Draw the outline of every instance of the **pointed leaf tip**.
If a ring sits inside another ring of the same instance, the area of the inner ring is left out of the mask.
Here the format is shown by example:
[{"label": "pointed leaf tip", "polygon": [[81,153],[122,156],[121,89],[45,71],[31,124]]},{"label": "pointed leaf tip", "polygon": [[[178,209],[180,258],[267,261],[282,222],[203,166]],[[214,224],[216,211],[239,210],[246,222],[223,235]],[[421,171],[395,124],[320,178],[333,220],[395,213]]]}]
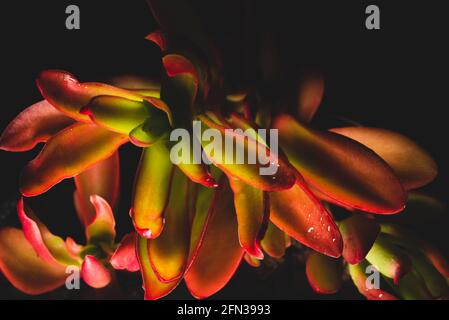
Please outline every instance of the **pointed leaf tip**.
[{"label": "pointed leaf tip", "polygon": [[343,245],[341,235],[331,215],[306,186],[298,183],[290,189],[283,191],[270,193],[270,220],[278,227],[286,233],[298,241],[325,255],[336,258],[341,256]]}]

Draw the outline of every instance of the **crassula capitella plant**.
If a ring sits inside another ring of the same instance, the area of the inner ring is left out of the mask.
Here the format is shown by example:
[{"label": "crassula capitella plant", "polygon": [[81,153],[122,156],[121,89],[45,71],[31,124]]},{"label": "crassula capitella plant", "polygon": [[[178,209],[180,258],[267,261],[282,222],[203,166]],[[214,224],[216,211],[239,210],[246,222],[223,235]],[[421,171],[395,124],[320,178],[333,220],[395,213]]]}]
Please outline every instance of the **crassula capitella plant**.
[{"label": "crassula capitella plant", "polygon": [[[437,166],[428,153],[409,138],[389,130],[356,126],[318,130],[311,123],[323,96],[323,82],[320,76],[305,76],[299,91],[298,111],[292,115],[280,112],[277,106],[283,102],[263,98],[263,88],[254,83],[243,87],[226,78],[221,54],[185,1],[154,0],[149,2],[161,29],[150,34],[146,39],[159,46],[164,73],[160,80],[152,83],[134,79],[110,83],[82,82],[70,73],[59,70],[44,70],[35,81],[44,99],[21,112],[2,133],[0,148],[7,151],[19,152],[31,150],[39,143],[45,143],[39,154],[24,169],[20,177],[21,197],[16,204],[22,230],[7,226],[0,229],[0,270],[14,286],[28,294],[41,294],[65,285],[68,265],[78,268],[85,283],[95,288],[107,287],[117,269],[141,273],[146,299],[156,299],[166,296],[183,280],[194,298],[207,298],[223,288],[233,275],[243,259],[255,267],[267,259],[282,260],[287,247],[305,253],[306,275],[313,289],[322,294],[337,292],[345,276],[351,278],[358,290],[369,299],[430,299],[447,297],[449,268],[443,256],[433,247],[397,224],[388,222],[389,215],[403,215],[417,201],[425,202],[427,210],[432,210],[438,201],[413,192],[432,181],[437,174]],[[182,128],[192,131],[192,120],[200,121],[203,127],[217,130],[270,128],[278,130],[279,150],[275,153],[264,138],[256,134],[234,137],[245,151],[255,146],[278,165],[275,175],[260,175],[261,164],[236,164],[223,161],[207,148],[208,142],[200,141],[204,152],[212,164],[172,163],[169,153],[174,144],[168,139],[173,129]],[[85,244],[79,244],[69,237],[64,240],[50,231],[27,204],[27,198],[41,195],[64,179],[75,181],[74,206],[85,230]],[[129,213],[135,229],[117,242],[114,215],[128,214],[116,210],[120,183],[118,148],[128,142],[142,149],[142,155],[136,173]],[[380,272],[381,287],[368,287],[366,268],[371,265]],[[343,215],[334,214],[334,208],[342,208]]]}]

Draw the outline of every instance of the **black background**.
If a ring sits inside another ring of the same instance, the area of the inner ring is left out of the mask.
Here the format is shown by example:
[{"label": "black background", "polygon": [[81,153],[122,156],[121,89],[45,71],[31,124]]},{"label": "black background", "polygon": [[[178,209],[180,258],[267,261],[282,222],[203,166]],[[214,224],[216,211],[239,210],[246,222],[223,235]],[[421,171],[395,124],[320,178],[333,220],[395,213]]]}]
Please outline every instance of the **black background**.
[{"label": "black background", "polygon": [[[251,29],[256,38],[258,28],[271,27],[280,35],[278,44],[285,64],[293,70],[310,67],[322,70],[326,80],[325,94],[318,118],[328,115],[340,115],[367,125],[391,129],[407,135],[429,150],[439,165],[440,175],[427,190],[444,201],[448,199],[447,105],[449,53],[447,43],[449,21],[440,0],[426,1],[324,1],[293,1],[255,1],[251,11],[260,19]],[[64,69],[73,73],[82,81],[100,81],[114,75],[133,73],[157,76],[160,71],[159,53],[156,47],[143,39],[149,33],[158,28],[145,1],[47,1],[1,2],[0,72],[1,85],[0,127],[1,131],[23,108],[41,99],[33,80],[41,70],[52,68]],[[308,286],[296,258],[288,254],[287,260],[276,272],[256,271],[242,264],[237,276],[215,298],[260,298],[289,299],[318,298]],[[72,182],[66,181],[43,196],[31,200],[31,204],[50,228],[61,236],[72,235],[81,242],[81,231],[71,204]],[[194,1],[218,45],[225,48],[236,38],[241,37],[241,26],[245,18],[243,1]],[[22,167],[36,154],[36,151],[16,154],[0,151],[0,225],[17,224],[14,205],[18,195],[18,176]],[[138,149],[131,146],[125,146],[122,151],[122,185],[120,209],[117,214],[120,235],[132,229],[127,214],[134,171],[138,160]],[[370,4],[378,4],[381,11],[381,30],[369,31],[365,29],[365,7]],[[70,4],[78,4],[81,11],[81,30],[67,30],[65,26],[65,7]],[[128,298],[140,298],[142,293],[137,275],[121,275]],[[23,297],[0,276],[0,298],[12,298]],[[96,297],[97,292],[69,293],[62,290],[44,297],[61,298]],[[349,283],[340,294],[328,298],[359,298]],[[435,239],[447,253],[447,245],[437,232],[445,226],[436,226],[432,232]],[[241,65],[228,63],[229,77],[238,77]],[[187,291],[181,286],[169,297],[174,298],[189,298]]]}]

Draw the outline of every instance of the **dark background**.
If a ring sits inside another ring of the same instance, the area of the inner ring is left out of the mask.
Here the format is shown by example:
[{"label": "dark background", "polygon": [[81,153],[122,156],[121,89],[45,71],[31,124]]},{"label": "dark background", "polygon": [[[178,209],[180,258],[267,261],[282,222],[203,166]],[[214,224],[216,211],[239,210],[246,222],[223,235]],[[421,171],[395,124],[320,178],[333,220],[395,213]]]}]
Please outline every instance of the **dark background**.
[{"label": "dark background", "polygon": [[[272,30],[278,37],[276,42],[284,65],[294,73],[305,68],[319,69],[324,73],[326,82],[325,95],[317,120],[333,115],[340,115],[367,125],[391,129],[407,135],[425,147],[435,157],[440,169],[439,178],[426,190],[444,201],[448,200],[447,104],[447,77],[449,69],[447,42],[449,28],[442,1],[435,0],[429,1],[333,1],[254,1],[249,12],[243,1],[194,1],[200,15],[219,47],[227,49],[229,58],[225,63],[229,79],[239,79],[239,71],[245,69],[241,61],[233,61],[243,47],[237,45],[233,51],[233,43],[252,43],[252,39],[260,38],[259,30]],[[3,2],[1,6],[1,86],[0,131],[24,108],[41,99],[33,80],[41,70],[52,68],[64,69],[73,73],[82,81],[100,81],[114,75],[134,73],[158,76],[160,69],[159,50],[143,38],[157,27],[145,1],[47,1]],[[355,290],[349,283],[338,295],[323,297],[313,294],[307,283],[300,263],[295,255],[289,253],[284,264],[273,271],[269,268],[254,271],[244,264],[229,285],[214,297],[219,298],[269,298],[278,299],[329,298],[359,298]],[[72,181],[65,181],[44,195],[30,200],[31,204],[51,230],[62,236],[73,235],[82,243],[82,234],[71,203],[73,188]],[[39,150],[26,153],[9,153],[0,151],[0,225],[17,225],[15,202],[18,197],[18,176],[21,169]],[[127,211],[129,207],[131,186],[138,158],[138,148],[126,146],[121,149],[122,165],[122,185],[120,209],[117,215],[120,236],[131,229]],[[381,11],[381,30],[369,31],[365,29],[365,7],[370,4],[378,4]],[[78,4],[81,11],[81,30],[65,30],[65,7],[70,4]],[[139,275],[120,275],[127,298],[141,298]],[[60,290],[43,297],[60,298],[102,297],[93,291],[71,292]],[[20,298],[25,297],[18,292],[0,274],[0,298]],[[444,231],[444,224],[428,230],[433,239],[448,253],[447,242],[438,232]],[[169,298],[189,298],[186,289],[181,285]],[[247,34],[244,39],[241,31],[249,14],[253,17]],[[286,79],[282,86],[291,86]]]}]

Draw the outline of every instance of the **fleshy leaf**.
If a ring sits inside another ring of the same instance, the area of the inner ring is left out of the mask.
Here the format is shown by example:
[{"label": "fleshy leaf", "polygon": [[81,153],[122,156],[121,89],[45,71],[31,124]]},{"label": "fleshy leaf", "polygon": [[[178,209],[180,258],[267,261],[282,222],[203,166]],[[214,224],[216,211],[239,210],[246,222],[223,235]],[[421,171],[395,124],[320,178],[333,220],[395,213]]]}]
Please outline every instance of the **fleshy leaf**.
[{"label": "fleshy leaf", "polygon": [[239,243],[237,229],[237,221],[234,208],[233,209],[232,193],[229,186],[224,179],[220,179],[220,191],[217,202],[204,234],[204,237],[192,264],[186,273],[184,278],[187,286],[191,294],[198,299],[209,297],[224,287],[234,274],[242,259],[244,252]]},{"label": "fleshy leaf", "polygon": [[381,273],[385,276],[393,280],[396,285],[401,278],[410,271],[412,266],[410,258],[398,247],[386,239],[381,233],[377,238],[371,249],[365,258]]},{"label": "fleshy leaf", "polygon": [[148,100],[138,101],[131,100],[124,98],[112,96],[95,96],[87,105],[82,108],[80,112],[84,114],[88,114],[92,120],[98,125],[113,131],[127,135],[131,133],[133,129],[147,121],[146,131],[151,132],[151,127],[156,127],[161,128],[158,132],[165,128],[166,132],[170,127],[165,112],[150,104]]},{"label": "fleshy leaf", "polygon": [[358,264],[364,259],[375,241],[380,231],[380,227],[378,223],[372,219],[367,218],[361,215],[354,215],[338,223],[343,240],[343,256],[346,261],[351,264]]},{"label": "fleshy leaf", "polygon": [[179,283],[181,279],[168,283],[164,283],[160,282],[155,274],[151,265],[150,260],[148,253],[148,242],[152,240],[139,236],[138,235],[137,244],[137,253],[143,282],[143,286],[145,293],[145,300],[155,300],[163,297],[170,293]]},{"label": "fleshy leaf", "polygon": [[130,100],[128,99],[115,96],[100,95],[92,98],[80,111],[80,113],[88,115],[96,124],[118,133],[127,134],[137,126],[143,123],[150,114],[150,106],[141,101]]},{"label": "fleshy leaf", "polygon": [[280,145],[286,153],[290,161],[309,183],[328,196],[345,205],[365,211],[374,213],[387,214],[397,213],[403,209],[406,201],[406,194],[399,180],[388,165],[377,155],[371,150],[356,141],[335,133],[315,130],[298,123],[291,117],[287,115],[280,115],[273,121],[273,127],[279,130]]},{"label": "fleshy leaf", "polygon": [[63,285],[67,277],[65,266],[58,264],[51,264],[39,258],[31,245],[27,240],[21,230],[10,227],[5,227],[0,230],[0,270],[11,283],[18,289],[30,295],[36,295],[51,291]]},{"label": "fleshy leaf", "polygon": [[413,270],[407,274],[402,278],[400,279],[398,284],[395,288],[404,300],[429,300],[433,299],[432,295],[427,288],[424,282],[420,276],[416,271]]},{"label": "fleshy leaf", "polygon": [[69,253],[72,257],[76,258],[80,256],[80,254],[84,248],[82,245],[77,244],[75,240],[73,238],[69,237],[67,237],[65,241],[66,246]]},{"label": "fleshy leaf", "polygon": [[126,270],[130,272],[134,272],[140,270],[138,259],[137,260],[136,247],[137,235],[134,231],[125,235],[110,260],[110,264],[115,268],[113,269],[122,270]]},{"label": "fleshy leaf", "polygon": [[343,281],[343,271],[341,261],[321,254],[312,250],[307,257],[306,264],[306,273],[308,281],[315,292],[322,294],[335,294],[340,288]]},{"label": "fleshy leaf", "polygon": [[273,223],[269,221],[268,224],[267,229],[263,238],[261,241],[261,246],[264,251],[270,256],[274,258],[280,258],[284,256],[287,245],[287,240],[286,234]]},{"label": "fleshy leaf", "polygon": [[274,224],[286,233],[300,242],[323,254],[336,258],[341,255],[343,245],[341,235],[330,214],[326,209],[306,187],[296,184],[291,189],[278,192],[274,192],[270,193],[270,219]]},{"label": "fleshy leaf", "polygon": [[198,91],[198,75],[195,66],[186,58],[177,54],[171,54],[164,56],[163,61],[164,67],[168,76],[161,86],[161,99],[169,105],[174,115],[174,123],[175,127],[181,127],[190,128],[192,116],[195,108],[194,104]]},{"label": "fleshy leaf", "polygon": [[0,138],[0,150],[18,152],[32,150],[39,142],[45,142],[52,136],[66,127],[74,123],[74,121],[56,109],[45,100],[44,100],[30,106],[23,111],[14,119],[10,123],[3,132]]},{"label": "fleshy leaf", "polygon": [[318,73],[310,73],[303,78],[301,83],[299,87],[298,96],[298,115],[299,119],[305,123],[309,123],[313,118],[321,103],[324,93],[324,80],[322,75]]},{"label": "fleshy leaf", "polygon": [[109,83],[113,85],[133,92],[143,96],[148,97],[160,98],[160,83],[149,78],[144,77],[135,75],[121,75],[113,77]]},{"label": "fleshy leaf", "polygon": [[102,83],[88,82],[90,83],[81,83],[71,74],[65,71],[57,70],[46,70],[41,73],[36,81],[38,87],[43,97],[53,106],[70,117],[79,121],[90,122],[89,116],[84,114],[79,113],[82,107],[88,104],[91,99],[96,96],[103,95],[116,96],[137,101],[142,101],[143,97],[136,93]]},{"label": "fleshy leaf", "polygon": [[198,85],[199,79],[197,72],[194,65],[186,58],[184,56],[177,54],[168,54],[163,57],[162,61],[165,69],[169,77],[174,77],[178,75],[185,74],[190,76],[195,85]]},{"label": "fleshy leaf", "polygon": [[88,243],[98,244],[102,243],[109,246],[113,245],[116,234],[115,227],[115,221],[113,213],[111,208],[107,202],[101,197],[97,195],[91,195],[90,200],[96,211],[96,215],[94,219],[91,224],[87,225],[86,230],[86,236]]},{"label": "fleshy leaf", "polygon": [[449,293],[449,287],[447,282],[443,275],[440,274],[437,270],[425,256],[420,252],[416,250],[409,250],[407,252],[410,257],[411,258],[414,270],[421,276],[427,288],[433,297],[438,298],[445,296]]},{"label": "fleshy leaf", "polygon": [[[195,192],[194,203],[191,210],[193,215],[191,219],[190,246],[188,263],[186,270],[188,270],[192,264],[198,252],[205,235],[207,228],[216,207],[218,198],[221,193],[221,188],[208,188],[196,185],[197,189]],[[218,178],[221,176],[221,172],[215,167],[211,167],[215,173],[214,177]]]},{"label": "fleshy leaf", "polygon": [[385,234],[394,237],[395,241],[400,241],[400,245],[413,249],[419,248],[419,249],[427,258],[440,273],[447,278],[449,278],[449,264],[447,260],[441,252],[422,239],[420,239],[406,230],[394,224],[381,223],[381,232]]},{"label": "fleshy leaf", "polygon": [[[236,131],[227,131],[228,127],[217,123],[210,118],[213,114],[207,116],[202,115],[198,116],[202,123],[202,129],[211,128],[219,130],[220,135],[216,137],[212,137],[212,142],[201,141],[206,155],[212,162],[229,176],[239,179],[248,184],[256,188],[266,191],[277,191],[291,188],[296,179],[296,172],[287,161],[270,150],[261,142],[251,137],[251,134],[242,134]],[[236,158],[236,150],[242,150],[244,159],[242,164],[237,163]],[[235,151],[230,154],[225,147],[227,140],[232,143]],[[265,172],[268,174],[262,174],[261,169],[271,170],[277,167],[275,172]],[[259,156],[261,153],[266,159],[266,164],[261,163]],[[251,165],[248,154],[254,157],[255,163]],[[215,138],[220,139],[217,144]],[[218,151],[213,147],[217,145]]]},{"label": "fleshy leaf", "polygon": [[90,255],[86,255],[82,264],[81,271],[81,276],[84,281],[90,286],[94,288],[102,288],[108,285],[111,281],[111,275],[108,269],[99,261],[94,257]]},{"label": "fleshy leaf", "polygon": [[209,172],[207,166],[203,164],[185,163],[181,163],[176,166],[186,175],[189,179],[196,183],[199,183],[207,187],[217,187],[218,185],[213,177]]},{"label": "fleshy leaf", "polygon": [[269,201],[268,194],[249,185],[239,180],[230,177],[229,182],[234,194],[234,202],[235,210],[237,215],[239,240],[240,244],[250,256],[259,259],[263,259],[264,256],[260,246],[260,241],[263,237],[267,227],[269,208]]},{"label": "fleshy leaf", "polygon": [[117,150],[109,157],[104,160],[98,162],[74,177],[76,189],[74,193],[74,201],[78,216],[82,223],[85,225],[91,224],[96,215],[95,209],[90,200],[90,195],[97,195],[106,200],[109,205],[113,208],[116,206],[119,194],[120,180],[120,169],[119,154]]},{"label": "fleshy leaf", "polygon": [[429,183],[436,177],[438,170],[436,163],[426,151],[412,140],[398,133],[383,129],[362,127],[346,127],[331,129],[331,131],[340,134],[357,141],[371,149],[387,162],[399,178],[406,189],[416,189]]},{"label": "fleshy leaf", "polygon": [[368,278],[367,269],[368,264],[366,261],[362,261],[361,263],[353,265],[348,265],[349,273],[360,294],[364,295],[367,299],[372,300],[397,300],[399,299],[392,294],[380,289],[373,286],[366,286],[371,283]]},{"label": "fleshy leaf", "polygon": [[170,188],[173,166],[169,157],[169,152],[165,141],[160,141],[149,147],[144,149],[141,158],[135,179],[134,190],[131,213],[136,230],[142,235],[147,238],[157,238],[161,232],[164,225],[164,221],[163,214],[169,199]]},{"label": "fleshy leaf", "polygon": [[129,133],[130,141],[135,145],[139,147],[149,147],[155,143],[165,135],[166,135],[169,129],[164,118],[161,122],[151,118],[146,120],[140,125],[136,127]]},{"label": "fleshy leaf", "polygon": [[251,256],[247,253],[245,253],[244,256],[244,260],[252,267],[260,267],[261,264],[261,260],[255,258]]},{"label": "fleshy leaf", "polygon": [[30,162],[23,170],[20,183],[21,187],[21,191],[24,196],[35,196],[43,193],[62,180],[77,175],[96,163],[109,157],[116,151],[119,146],[127,142],[127,137],[101,128],[93,124],[77,123],[60,132],[51,138],[46,144],[37,157]]},{"label": "fleshy leaf", "polygon": [[167,38],[165,34],[162,31],[158,30],[156,31],[155,31],[146,36],[145,39],[146,39],[156,44],[160,49],[163,52],[167,50]]},{"label": "fleshy leaf", "polygon": [[189,224],[188,201],[188,179],[181,171],[176,169],[173,175],[169,202],[164,215],[166,224],[162,232],[159,237],[148,242],[148,253],[153,270],[160,281],[165,282],[173,282],[181,277],[186,266],[189,249],[189,232],[188,228]]},{"label": "fleshy leaf", "polygon": [[[162,86],[161,95],[173,111],[175,126],[191,130],[192,126],[191,119],[194,112],[194,103],[198,89],[198,75],[195,66],[187,59],[181,55],[173,54],[164,55],[163,61],[168,77]],[[207,166],[203,163],[196,162],[193,155],[195,151],[193,146],[196,142],[191,143],[190,139],[186,141],[183,139],[171,147],[179,147],[189,152],[189,155],[181,154],[181,161],[175,164],[193,181],[204,185],[210,187],[216,186],[216,182],[209,173]],[[172,153],[180,149],[172,149]],[[183,144],[188,141],[189,145]]]},{"label": "fleshy leaf", "polygon": [[81,262],[79,258],[74,258],[68,250],[66,243],[63,239],[51,233],[48,229],[35,215],[31,209],[24,202],[23,198],[20,198],[17,204],[18,215],[23,228],[23,232],[26,238],[33,247],[38,256],[46,263],[54,265],[74,265],[79,266]]}]

